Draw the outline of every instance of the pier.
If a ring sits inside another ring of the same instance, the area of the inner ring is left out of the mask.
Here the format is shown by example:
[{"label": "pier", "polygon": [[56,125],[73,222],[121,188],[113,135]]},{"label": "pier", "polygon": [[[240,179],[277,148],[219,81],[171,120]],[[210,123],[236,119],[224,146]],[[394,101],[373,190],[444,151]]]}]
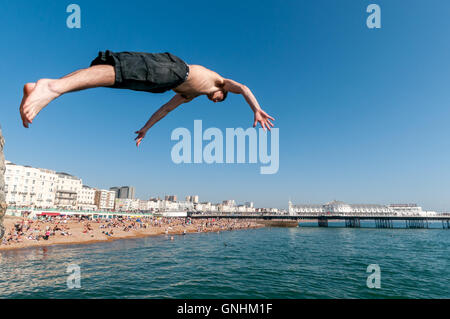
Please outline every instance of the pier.
[{"label": "pier", "polygon": [[[288,220],[300,222],[305,221],[317,221],[319,227],[329,227],[329,223],[335,221],[344,221],[345,227],[352,228],[361,228],[361,221],[373,221],[376,228],[382,228],[391,229],[396,228],[419,229],[429,229],[431,222],[440,222],[443,229],[450,229],[450,215],[423,216],[411,215],[384,215],[368,214],[362,213],[358,214],[352,213],[351,215],[343,214],[301,214],[289,215],[262,213],[243,214],[210,212],[208,213],[199,213],[191,212],[187,215],[192,218],[218,218],[251,219],[288,221]],[[404,221],[404,227],[394,227],[395,221]]]}]

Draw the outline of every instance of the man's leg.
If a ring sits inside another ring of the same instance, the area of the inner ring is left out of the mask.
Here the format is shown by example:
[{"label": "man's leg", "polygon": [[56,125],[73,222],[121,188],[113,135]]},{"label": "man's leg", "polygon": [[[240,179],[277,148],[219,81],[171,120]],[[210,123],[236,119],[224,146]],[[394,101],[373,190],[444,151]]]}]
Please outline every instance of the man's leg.
[{"label": "man's leg", "polygon": [[115,70],[113,66],[109,65],[96,65],[86,69],[82,69],[74,72],[60,79],[42,79],[34,83],[27,83],[24,87],[24,94],[20,108],[20,112],[24,127],[29,125],[40,111],[53,100],[65,93],[83,90],[85,89],[98,87],[111,86],[115,84]]}]

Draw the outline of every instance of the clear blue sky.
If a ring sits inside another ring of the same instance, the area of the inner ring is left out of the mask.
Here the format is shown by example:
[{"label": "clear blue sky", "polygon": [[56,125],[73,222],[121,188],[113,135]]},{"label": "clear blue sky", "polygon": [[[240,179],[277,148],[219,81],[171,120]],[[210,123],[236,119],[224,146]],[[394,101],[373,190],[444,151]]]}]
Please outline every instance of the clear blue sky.
[{"label": "clear blue sky", "polygon": [[[418,202],[428,209],[450,210],[450,43],[448,39],[450,28],[450,3],[446,1],[356,1],[352,0],[308,1],[100,1],[3,1],[0,8],[1,72],[0,84],[2,95],[0,120],[6,140],[6,158],[17,163],[65,171],[82,178],[84,183],[96,187],[134,185],[140,198],[169,194],[199,194],[201,200],[217,201],[230,198],[240,202],[251,200],[258,206],[286,207],[289,197],[296,203],[320,203],[335,199],[356,203]],[[194,119],[202,119],[204,127],[250,127],[253,119],[251,111],[241,96],[230,96],[225,103],[213,104],[203,97],[179,108],[152,129],[138,150],[134,143],[134,131],[140,128],[157,108],[171,97],[173,93],[153,94],[104,88],[69,94],[52,103],[36,119],[29,130],[22,127],[18,111],[23,84],[44,77],[56,78],[88,65],[98,52],[107,49],[118,51],[170,52],[193,64],[201,64],[250,87],[265,110],[276,118],[276,125],[280,130],[280,170],[276,175],[259,175],[259,164],[231,165],[177,165],[171,162],[170,152],[173,145],[169,135],[177,127],[192,128]],[[382,12],[382,29],[370,31],[366,26],[366,6],[371,3],[380,4]],[[80,4],[82,12],[82,28],[74,31],[66,27],[66,6],[71,3]]]}]

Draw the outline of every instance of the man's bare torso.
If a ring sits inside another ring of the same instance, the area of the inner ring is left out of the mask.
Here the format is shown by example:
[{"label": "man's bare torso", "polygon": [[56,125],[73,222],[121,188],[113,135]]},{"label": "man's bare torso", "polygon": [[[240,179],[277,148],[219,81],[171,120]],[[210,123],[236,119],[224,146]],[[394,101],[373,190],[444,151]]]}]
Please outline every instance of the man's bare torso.
[{"label": "man's bare torso", "polygon": [[172,90],[181,95],[187,99],[192,99],[200,95],[207,95],[215,92],[221,89],[223,85],[223,78],[219,74],[204,67],[199,65],[189,65],[189,75],[187,80]]}]

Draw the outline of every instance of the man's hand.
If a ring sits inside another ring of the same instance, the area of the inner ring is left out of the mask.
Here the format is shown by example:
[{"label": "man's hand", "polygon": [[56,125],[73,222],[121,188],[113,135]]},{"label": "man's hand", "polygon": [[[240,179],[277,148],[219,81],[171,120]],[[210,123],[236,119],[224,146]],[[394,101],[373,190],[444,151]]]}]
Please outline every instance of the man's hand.
[{"label": "man's hand", "polygon": [[134,132],[139,135],[135,138],[136,142],[136,145],[138,148],[141,142],[145,136],[148,130],[148,128],[143,127],[145,128],[139,129],[141,130]]},{"label": "man's hand", "polygon": [[253,94],[250,89],[246,86],[230,79],[223,79],[223,89],[230,92],[237,94],[241,94],[245,99],[253,111],[254,113],[254,123],[253,127],[256,127],[258,122],[259,122],[262,128],[266,131],[266,127],[270,131],[274,124],[268,119],[275,120],[275,119],[262,110],[258,102]]},{"label": "man's hand", "polygon": [[262,128],[266,131],[266,126],[269,132],[274,125],[270,120],[270,119],[274,121],[275,119],[267,114],[266,112],[261,109],[259,109],[255,111],[254,116],[254,122],[253,127],[256,127],[258,122],[259,122]]}]

